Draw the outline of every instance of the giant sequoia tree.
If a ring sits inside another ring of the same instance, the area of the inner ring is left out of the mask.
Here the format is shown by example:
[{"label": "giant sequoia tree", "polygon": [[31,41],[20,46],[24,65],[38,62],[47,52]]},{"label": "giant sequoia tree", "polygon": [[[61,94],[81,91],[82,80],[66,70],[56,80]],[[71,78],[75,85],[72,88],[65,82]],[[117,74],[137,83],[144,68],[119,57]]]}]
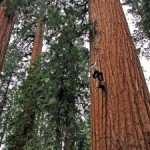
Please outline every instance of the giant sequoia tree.
[{"label": "giant sequoia tree", "polygon": [[91,43],[91,53],[90,51],[91,62],[96,62],[98,65],[98,69],[102,71],[104,75],[104,79],[106,83],[107,89],[104,91],[96,87],[96,82],[98,82],[91,77],[91,102],[92,136],[92,150],[119,149],[150,149],[150,142],[150,98],[140,64],[135,47],[132,40],[124,14],[119,1],[113,0],[89,0],[89,13],[91,21],[95,23],[95,29],[92,30]]}]

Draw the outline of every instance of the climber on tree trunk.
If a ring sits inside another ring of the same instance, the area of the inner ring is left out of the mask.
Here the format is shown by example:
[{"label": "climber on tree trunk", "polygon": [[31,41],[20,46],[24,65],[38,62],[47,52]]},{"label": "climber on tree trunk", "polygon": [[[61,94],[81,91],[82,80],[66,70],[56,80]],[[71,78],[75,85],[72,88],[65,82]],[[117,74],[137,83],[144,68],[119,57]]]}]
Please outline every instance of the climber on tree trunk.
[{"label": "climber on tree trunk", "polygon": [[99,81],[98,88],[102,88],[100,89],[105,90],[105,85],[103,75],[104,74],[100,71],[98,71],[97,66],[97,64],[95,63],[90,64],[92,65],[91,69],[93,70],[93,75],[92,75],[95,80],[97,78]]}]

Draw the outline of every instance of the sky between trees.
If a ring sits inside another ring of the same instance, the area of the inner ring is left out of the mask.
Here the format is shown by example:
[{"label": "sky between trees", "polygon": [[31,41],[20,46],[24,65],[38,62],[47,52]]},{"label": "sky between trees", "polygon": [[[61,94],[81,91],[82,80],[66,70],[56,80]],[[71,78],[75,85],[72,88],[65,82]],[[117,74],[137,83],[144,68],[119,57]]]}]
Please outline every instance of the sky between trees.
[{"label": "sky between trees", "polygon": [[[143,68],[143,71],[145,76],[149,91],[150,91],[150,61],[145,58],[144,55],[143,57],[141,53],[139,56],[141,64]],[[133,16],[130,14],[128,12],[129,7],[127,6],[123,6],[123,9],[128,23],[131,34],[133,34],[134,28],[135,30],[134,20]]]}]

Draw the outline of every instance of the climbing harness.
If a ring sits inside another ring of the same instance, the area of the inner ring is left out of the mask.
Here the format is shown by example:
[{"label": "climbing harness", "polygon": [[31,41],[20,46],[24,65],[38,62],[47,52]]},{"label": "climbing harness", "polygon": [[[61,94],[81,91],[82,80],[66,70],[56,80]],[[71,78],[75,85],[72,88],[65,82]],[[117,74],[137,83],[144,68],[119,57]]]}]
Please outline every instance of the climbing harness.
[{"label": "climbing harness", "polygon": [[100,88],[104,91],[106,88],[105,83],[103,77],[103,73],[97,69],[97,64],[95,63],[93,63],[91,67],[91,68],[93,71],[93,75],[92,75],[95,80],[97,78],[99,82],[98,87],[99,88]]}]

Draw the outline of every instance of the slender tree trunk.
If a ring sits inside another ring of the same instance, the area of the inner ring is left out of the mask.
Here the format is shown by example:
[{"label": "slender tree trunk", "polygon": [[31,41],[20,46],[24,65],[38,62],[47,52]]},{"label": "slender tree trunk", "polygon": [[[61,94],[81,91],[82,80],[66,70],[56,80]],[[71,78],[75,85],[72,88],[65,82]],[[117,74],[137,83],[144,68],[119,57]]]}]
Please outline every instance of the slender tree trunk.
[{"label": "slender tree trunk", "polygon": [[12,31],[12,30],[17,19],[17,12],[15,12],[12,16],[8,16],[6,15],[7,9],[1,6],[0,7],[0,72],[1,74],[3,64],[5,57],[8,45]]},{"label": "slender tree trunk", "polygon": [[[36,115],[34,110],[33,109],[35,105],[36,101],[37,100],[33,98],[32,91],[27,95],[27,98],[24,103],[24,108],[22,121],[23,121],[22,127],[21,124],[19,128],[20,133],[16,140],[15,145],[15,149],[18,150],[23,150],[25,145],[26,145],[27,141],[31,138],[34,124],[35,119],[35,115]],[[32,56],[31,61],[31,67],[35,67],[33,65],[38,57],[42,50],[43,34],[44,30],[44,26],[43,21],[39,19],[37,25],[36,33],[35,34],[35,38],[33,46]],[[34,78],[31,73],[28,78],[32,80],[32,78]],[[32,68],[33,70],[34,73],[34,68]],[[33,91],[34,93],[34,88]]]},{"label": "slender tree trunk", "polygon": [[91,62],[97,62],[98,69],[102,71],[104,75],[104,79],[106,83],[107,88],[104,92],[99,88],[97,88],[98,80],[91,77],[91,115],[92,139],[91,150],[118,150],[143,149],[149,150],[150,148],[150,98],[148,90],[137,54],[136,50],[131,37],[125,17],[119,0],[89,0],[89,10],[90,20],[96,23],[95,36],[91,37],[90,44],[91,51],[90,49]]},{"label": "slender tree trunk", "polygon": [[[26,103],[25,101],[24,117],[24,121],[25,123],[22,131],[23,131],[19,139],[21,140],[17,143],[20,143],[20,147],[19,150],[23,150],[23,148],[26,144],[28,136],[32,132],[35,118],[35,114],[34,110],[32,110],[33,105],[34,105],[35,101],[32,101],[32,95]],[[31,60],[31,67],[34,67],[34,64],[39,55],[42,51],[43,36],[44,30],[44,25],[42,20],[40,19],[38,19],[37,23],[36,34],[35,32],[35,37],[33,45],[32,55]],[[31,75],[30,73],[29,78],[31,77],[32,79],[32,73]]]},{"label": "slender tree trunk", "polygon": [[34,64],[39,55],[40,54],[41,54],[43,42],[44,27],[44,24],[42,19],[41,19],[39,19],[37,23],[37,27],[36,31],[35,36],[33,47],[31,61],[31,66]]}]

